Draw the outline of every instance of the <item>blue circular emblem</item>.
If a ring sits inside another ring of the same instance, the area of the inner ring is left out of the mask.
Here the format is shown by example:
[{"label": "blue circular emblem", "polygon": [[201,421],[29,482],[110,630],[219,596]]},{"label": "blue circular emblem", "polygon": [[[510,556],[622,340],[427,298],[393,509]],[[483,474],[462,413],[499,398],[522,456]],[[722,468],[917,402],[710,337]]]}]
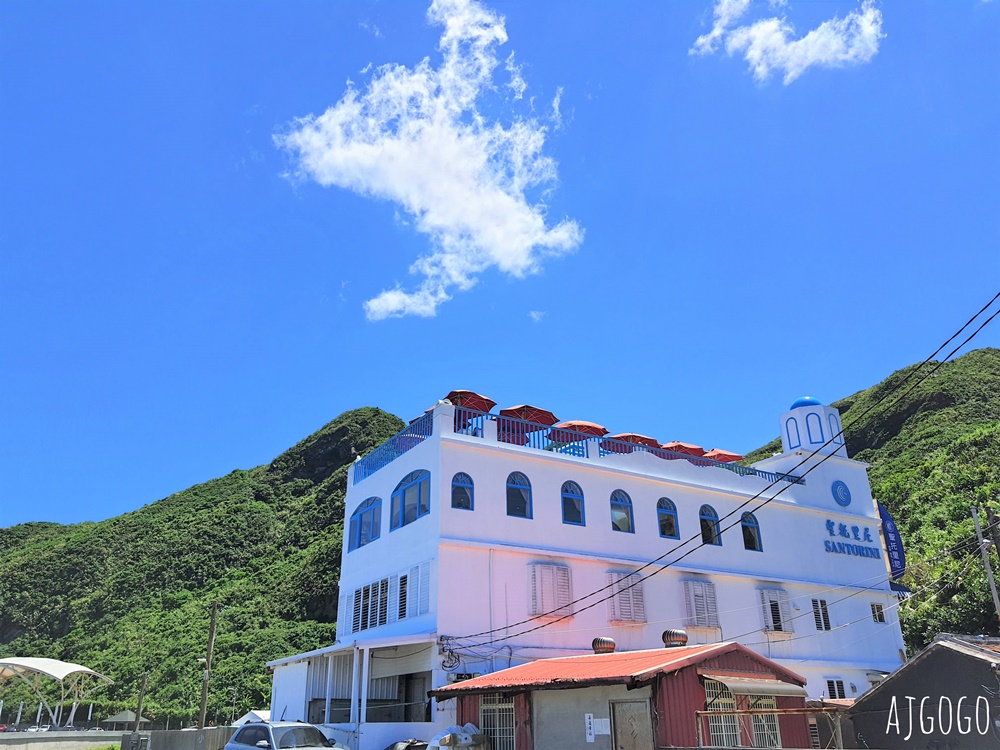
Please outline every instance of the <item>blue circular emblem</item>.
[{"label": "blue circular emblem", "polygon": [[846,507],[851,503],[851,494],[849,489],[843,481],[838,480],[833,482],[831,489],[835,501],[841,506]]}]

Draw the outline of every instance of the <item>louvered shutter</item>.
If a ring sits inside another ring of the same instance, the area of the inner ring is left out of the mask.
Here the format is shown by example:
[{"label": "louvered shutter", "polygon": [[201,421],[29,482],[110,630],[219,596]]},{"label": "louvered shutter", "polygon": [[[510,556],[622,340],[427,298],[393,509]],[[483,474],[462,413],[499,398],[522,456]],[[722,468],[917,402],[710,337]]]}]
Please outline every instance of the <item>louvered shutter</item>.
[{"label": "louvered shutter", "polygon": [[684,581],[684,594],[686,613],[686,621],[688,626],[696,626],[697,624],[696,616],[693,601],[694,592],[693,591],[693,582],[689,581]]},{"label": "louvered shutter", "polygon": [[792,618],[789,598],[787,592],[783,590],[778,590],[778,600],[782,626],[782,630],[786,632],[794,632],[794,625]]},{"label": "louvered shutter", "polygon": [[419,614],[418,606],[420,583],[420,566],[415,566],[410,569],[408,576],[408,589],[407,610],[408,616],[412,617]]},{"label": "louvered shutter", "polygon": [[773,630],[773,623],[770,612],[770,603],[769,592],[765,589],[760,589],[758,590],[760,601],[760,609],[764,631],[769,632]]},{"label": "louvered shutter", "polygon": [[338,606],[337,629],[338,639],[341,634],[350,634],[350,621],[348,605],[349,598],[347,592],[341,591],[339,597]]},{"label": "louvered shutter", "polygon": [[360,588],[355,590],[354,594],[353,611],[351,633],[355,633],[360,632],[361,626],[362,594],[362,590]]},{"label": "louvered shutter", "polygon": [[537,615],[541,612],[540,603],[539,576],[538,565],[528,565],[527,569],[529,582],[528,591],[529,589],[529,615]]},{"label": "louvered shutter", "polygon": [[398,608],[398,619],[405,619],[408,615],[408,586],[409,578],[408,574],[399,574],[399,581]]},{"label": "louvered shutter", "polygon": [[559,608],[559,615],[571,615],[573,610],[569,608],[572,597],[570,571],[569,566],[553,566],[554,570],[554,579],[555,599]]},{"label": "louvered shutter", "polygon": [[386,605],[388,612],[388,623],[396,622],[398,618],[399,584],[399,574],[392,574],[388,580],[388,593]]},{"label": "louvered shutter", "polygon": [[427,614],[430,610],[430,562],[424,562],[419,566],[420,570],[419,603],[418,614]]},{"label": "louvered shutter", "polygon": [[619,612],[619,619],[623,621],[630,621],[634,620],[634,616],[631,595],[631,590],[627,589],[629,578],[626,574],[617,574],[618,579],[615,588],[616,599],[618,600]]},{"label": "louvered shutter", "polygon": [[[646,622],[646,617],[644,603],[643,584],[641,581],[636,583],[629,591],[631,594],[631,598],[633,621],[638,622]],[[629,579],[637,578],[634,573]]]},{"label": "louvered shutter", "polygon": [[812,599],[812,605],[816,630],[824,630],[822,616],[820,608],[820,600]]},{"label": "louvered shutter", "polygon": [[705,609],[706,614],[705,621],[706,626],[715,628],[719,627],[716,597],[714,584],[709,582],[703,582],[704,591]]},{"label": "louvered shutter", "polygon": [[613,594],[608,600],[609,621],[613,622],[621,620],[618,603],[619,601],[619,585],[618,587],[619,574],[608,572],[606,577],[608,585]]}]

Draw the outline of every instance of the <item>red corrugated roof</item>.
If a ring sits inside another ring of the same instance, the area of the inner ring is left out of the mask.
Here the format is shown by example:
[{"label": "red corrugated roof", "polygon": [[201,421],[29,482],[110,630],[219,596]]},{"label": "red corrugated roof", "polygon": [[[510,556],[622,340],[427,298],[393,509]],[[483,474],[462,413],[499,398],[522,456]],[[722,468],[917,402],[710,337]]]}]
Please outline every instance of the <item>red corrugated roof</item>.
[{"label": "red corrugated roof", "polygon": [[778,674],[795,678],[803,685],[804,679],[736,643],[717,643],[704,645],[602,654],[589,654],[577,656],[542,659],[436,689],[429,694],[443,699],[463,693],[475,693],[499,691],[515,688],[534,688],[577,687],[593,684],[640,683],[650,680],[661,672],[678,670],[699,662],[709,657],[736,650],[744,652],[773,667]]}]

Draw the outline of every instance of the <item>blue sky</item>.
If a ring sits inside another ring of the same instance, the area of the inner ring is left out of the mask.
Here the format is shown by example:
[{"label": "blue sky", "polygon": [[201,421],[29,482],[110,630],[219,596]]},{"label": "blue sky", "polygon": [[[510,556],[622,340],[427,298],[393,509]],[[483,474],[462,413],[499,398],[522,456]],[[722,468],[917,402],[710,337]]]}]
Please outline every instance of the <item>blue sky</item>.
[{"label": "blue sky", "polygon": [[[453,388],[474,388],[504,405],[526,402],[623,431],[745,452],[777,434],[777,417],[800,394],[836,400],[926,356],[996,291],[1000,254],[1000,2],[842,2],[474,3],[344,2],[24,2],[0,3],[0,99],[3,355],[0,370],[0,527],[31,520],[70,522],[108,518],[232,470],[262,464],[347,409],[372,404],[410,419]],[[977,337],[976,346],[1000,346],[996,325]]]}]

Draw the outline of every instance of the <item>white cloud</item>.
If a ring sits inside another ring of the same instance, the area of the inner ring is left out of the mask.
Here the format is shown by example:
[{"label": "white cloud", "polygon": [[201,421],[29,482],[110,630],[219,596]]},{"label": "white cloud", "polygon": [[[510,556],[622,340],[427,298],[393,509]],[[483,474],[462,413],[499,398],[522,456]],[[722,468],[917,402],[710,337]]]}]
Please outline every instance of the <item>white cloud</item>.
[{"label": "white cloud", "polygon": [[812,66],[836,67],[867,62],[878,52],[880,41],[883,37],[881,12],[871,0],[864,0],[859,10],[850,12],[843,18],[832,18],[796,40],[793,26],[785,18],[771,17],[733,29],[721,24],[720,7],[740,0],[720,0],[716,6],[716,25],[709,34],[698,38],[690,53],[714,52],[717,41],[725,35],[725,46],[728,54],[742,53],[758,81],[767,80],[773,71],[783,72],[786,86]]},{"label": "white cloud", "polygon": [[506,60],[505,67],[510,76],[510,79],[506,86],[511,89],[516,100],[520,100],[527,86],[521,74],[521,67],[514,62],[515,55],[512,51]]},{"label": "white cloud", "polygon": [[[297,119],[290,133],[276,137],[276,143],[294,155],[296,176],[395,203],[412,221],[415,229],[431,238],[432,251],[414,262],[409,271],[424,277],[417,289],[408,291],[398,284],[364,303],[369,320],[408,315],[432,316],[454,290],[467,290],[476,284],[478,275],[492,267],[517,278],[538,271],[544,259],[574,250],[582,240],[583,230],[569,218],[549,226],[543,205],[531,203],[526,191],[556,180],[556,163],[541,153],[547,129],[532,119],[512,118],[508,124],[490,120],[479,111],[476,101],[494,89],[493,74],[500,62],[495,49],[507,40],[503,18],[472,0],[434,0],[428,12],[429,21],[444,27],[439,44],[442,60],[436,68],[426,58],[412,68],[391,63],[377,68],[363,91],[350,87],[338,102],[321,115]],[[517,70],[510,56],[506,67]]]},{"label": "white cloud", "polygon": [[369,24],[367,21],[363,20],[359,22],[359,27],[366,31],[370,33],[377,38],[382,38],[383,34],[378,26],[374,24]]},{"label": "white cloud", "polygon": [[563,91],[563,87],[558,87],[552,102],[552,111],[550,118],[557,130],[562,127],[563,121],[560,108]]},{"label": "white cloud", "polygon": [[544,311],[529,311],[528,315],[532,322],[536,323],[540,323],[547,313]]},{"label": "white cloud", "polygon": [[750,0],[718,0],[714,8],[715,21],[710,32],[697,38],[693,47],[689,50],[689,54],[710,54],[715,52],[717,45],[731,24],[743,15],[749,7]]}]

